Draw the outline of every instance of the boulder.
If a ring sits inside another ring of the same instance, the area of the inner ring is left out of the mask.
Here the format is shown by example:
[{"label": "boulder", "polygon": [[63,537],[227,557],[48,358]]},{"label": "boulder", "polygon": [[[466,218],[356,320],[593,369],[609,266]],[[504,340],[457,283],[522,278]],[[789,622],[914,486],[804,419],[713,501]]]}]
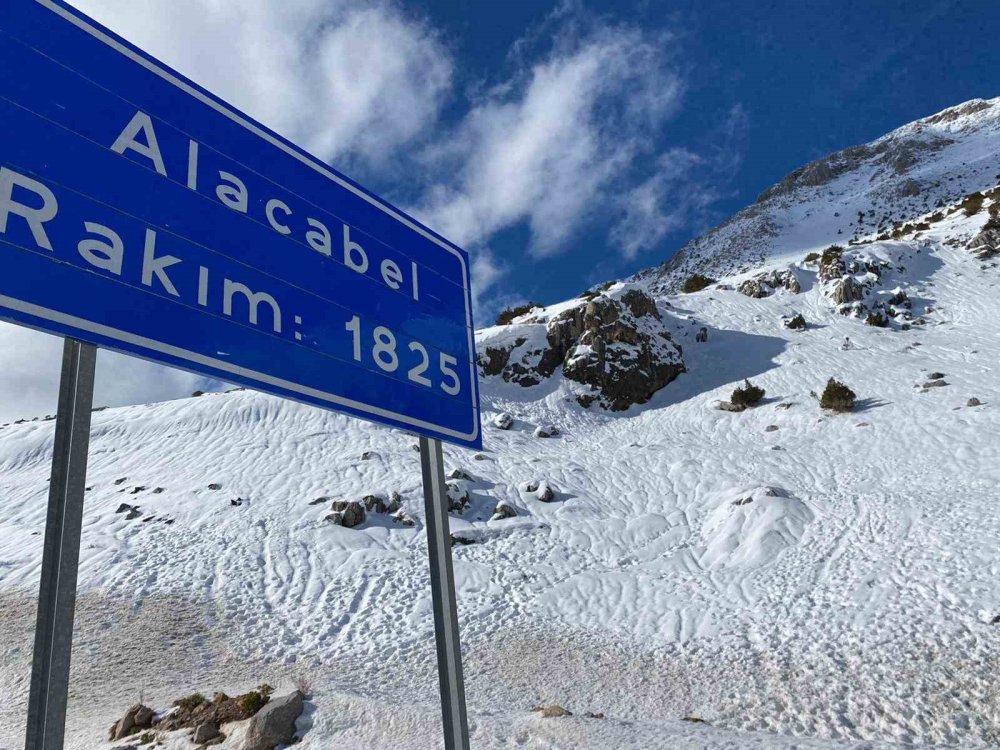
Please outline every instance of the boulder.
[{"label": "boulder", "polygon": [[396,513],[402,508],[402,497],[399,492],[393,491],[390,496],[387,508],[387,513]]},{"label": "boulder", "polygon": [[550,425],[544,426],[541,425],[536,427],[533,433],[534,437],[539,438],[548,438],[556,436],[559,434],[559,430],[555,427]]},{"label": "boulder", "polygon": [[504,411],[494,417],[492,421],[493,426],[502,430],[508,430],[512,427],[514,420],[512,416]]},{"label": "boulder", "polygon": [[502,520],[518,516],[516,508],[512,505],[505,501],[499,501],[496,506],[493,514],[490,520],[494,521],[498,520]]},{"label": "boulder", "polygon": [[195,744],[204,744],[219,737],[220,733],[219,726],[211,721],[207,721],[198,725],[195,729],[192,739]]},{"label": "boulder", "polygon": [[363,503],[367,512],[382,513],[386,513],[388,510],[388,504],[385,499],[377,495],[366,495],[362,500]]},{"label": "boulder", "polygon": [[288,695],[273,698],[251,720],[241,750],[274,750],[277,746],[292,744],[295,737],[295,722],[304,710],[304,696],[299,690]]},{"label": "boulder", "polygon": [[109,735],[109,741],[115,741],[127,737],[151,726],[154,713],[152,709],[142,704],[135,704],[128,709],[123,717],[112,726]]},{"label": "boulder", "polygon": [[[326,518],[328,520],[348,528],[352,528],[364,523],[366,516],[364,505],[358,501],[349,501],[339,500],[333,502],[331,510],[334,512]],[[339,519],[334,517],[339,515]]]},{"label": "boulder", "polygon": [[829,295],[836,304],[846,304],[864,299],[864,290],[861,284],[856,281],[852,276],[845,276],[834,283]]},{"label": "boulder", "polygon": [[446,492],[448,500],[449,512],[461,514],[469,506],[471,499],[468,490],[463,487],[457,482],[448,482],[446,485]]},{"label": "boulder", "polygon": [[977,407],[983,404],[977,397],[971,397],[967,402],[967,407]]}]

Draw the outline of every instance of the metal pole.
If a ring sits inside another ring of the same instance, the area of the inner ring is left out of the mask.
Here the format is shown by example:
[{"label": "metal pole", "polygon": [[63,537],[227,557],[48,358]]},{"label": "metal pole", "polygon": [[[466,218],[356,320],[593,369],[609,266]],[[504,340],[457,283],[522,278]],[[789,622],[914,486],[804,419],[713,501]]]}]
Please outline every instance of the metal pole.
[{"label": "metal pole", "polygon": [[96,347],[66,338],[64,347],[42,563],[26,735],[26,750],[63,750],[78,569],[96,358]]},{"label": "metal pole", "polygon": [[456,600],[442,444],[439,440],[420,437],[420,448],[430,569],[442,711],[446,750],[470,750]]}]

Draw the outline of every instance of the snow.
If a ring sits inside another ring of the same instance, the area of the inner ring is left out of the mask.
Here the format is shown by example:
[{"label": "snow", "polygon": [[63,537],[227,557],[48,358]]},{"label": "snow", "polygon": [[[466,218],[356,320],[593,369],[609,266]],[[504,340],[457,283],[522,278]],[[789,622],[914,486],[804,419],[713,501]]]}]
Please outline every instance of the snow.
[{"label": "snow", "polygon": [[[851,248],[891,263],[875,292],[905,291],[928,324],[905,331],[874,328],[838,313],[803,256],[828,240],[821,227],[751,269],[794,266],[803,291],[753,299],[714,287],[692,295],[660,294],[660,309],[682,347],[687,371],[643,405],[615,414],[576,405],[573,386],[556,376],[531,389],[490,377],[483,384],[485,447],[480,455],[447,447],[445,470],[462,469],[471,505],[452,519],[452,531],[473,543],[453,547],[474,748],[888,748],[896,743],[986,748],[1000,741],[1000,625],[1000,525],[996,489],[1000,480],[999,277],[953,240],[973,236],[986,217],[954,214],[917,238]],[[246,391],[95,412],[81,556],[80,591],[67,748],[106,750],[106,728],[140,697],[158,709],[193,691],[237,693],[267,681],[282,693],[304,676],[314,685],[300,747],[439,748],[440,724],[418,453],[410,435]],[[0,427],[0,691],[0,749],[21,746],[53,427],[51,420]],[[375,512],[356,530],[328,524],[329,502],[399,491],[411,528]],[[860,397],[855,412],[837,415],[821,411],[814,396],[832,376],[850,385]],[[716,408],[745,377],[767,390],[761,405],[736,415]],[[554,701],[574,712],[572,718],[542,719],[529,708]],[[805,331],[788,331],[781,319],[801,311],[810,325]],[[514,519],[490,520],[499,501],[519,509]],[[480,345],[511,335],[512,327],[480,331]],[[949,386],[921,391],[933,371],[944,372]],[[122,502],[138,505],[142,516],[130,521],[115,511]],[[556,493],[544,503],[527,485],[546,482]],[[566,304],[532,312],[538,328]],[[509,431],[491,425],[501,411],[515,417]],[[560,434],[540,440],[532,432],[551,424]],[[694,342],[703,325],[709,341]]]}]

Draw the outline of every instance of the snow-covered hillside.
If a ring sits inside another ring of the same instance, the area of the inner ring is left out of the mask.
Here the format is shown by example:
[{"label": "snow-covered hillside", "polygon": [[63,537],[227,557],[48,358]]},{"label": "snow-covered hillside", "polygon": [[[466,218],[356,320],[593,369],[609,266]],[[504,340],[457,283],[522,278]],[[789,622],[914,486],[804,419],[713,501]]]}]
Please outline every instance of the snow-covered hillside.
[{"label": "snow-covered hillside", "polygon": [[[448,448],[456,570],[474,748],[889,748],[895,743],[986,748],[1000,743],[1000,510],[996,494],[1000,475],[1000,268],[995,261],[1000,163],[1000,101],[969,103],[797,172],[759,203],[693,244],[668,266],[480,332],[485,449],[480,453]],[[83,543],[69,748],[104,749],[108,726],[138,699],[160,709],[187,693],[311,682],[314,696],[301,723],[302,748],[430,748],[439,746],[439,716],[418,458],[414,437],[245,391],[95,413]],[[0,428],[0,744],[3,749],[21,746],[53,422],[35,421]],[[853,412],[825,412],[815,398],[831,377],[846,383],[859,397]],[[717,408],[745,378],[767,391],[762,403],[738,414]],[[328,519],[335,507],[367,497],[365,521],[351,529]],[[677,292],[696,271],[715,280],[699,292]],[[546,719],[530,709],[556,702],[574,713]],[[193,746],[179,734],[163,738],[169,749]],[[238,748],[239,728],[222,748]],[[801,313],[805,329],[787,327]]]}]

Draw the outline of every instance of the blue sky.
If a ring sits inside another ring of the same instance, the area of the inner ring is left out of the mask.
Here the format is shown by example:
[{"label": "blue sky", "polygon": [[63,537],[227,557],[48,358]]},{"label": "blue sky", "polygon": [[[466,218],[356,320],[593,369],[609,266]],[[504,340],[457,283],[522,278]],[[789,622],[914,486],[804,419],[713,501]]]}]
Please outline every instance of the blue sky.
[{"label": "blue sky", "polygon": [[[904,123],[972,98],[1000,96],[1000,19],[995,0],[615,0],[504,1],[444,0],[69,0],[77,7],[415,215],[471,252],[478,325],[488,325],[503,306],[524,301],[557,302],[601,282],[661,263],[687,240],[753,201],[758,193],[801,164],[848,145],[869,141]],[[0,418],[52,411],[58,373],[58,339],[0,324],[6,366],[0,372]],[[175,397],[209,385],[191,375],[102,352],[97,401],[112,405]]]}]

